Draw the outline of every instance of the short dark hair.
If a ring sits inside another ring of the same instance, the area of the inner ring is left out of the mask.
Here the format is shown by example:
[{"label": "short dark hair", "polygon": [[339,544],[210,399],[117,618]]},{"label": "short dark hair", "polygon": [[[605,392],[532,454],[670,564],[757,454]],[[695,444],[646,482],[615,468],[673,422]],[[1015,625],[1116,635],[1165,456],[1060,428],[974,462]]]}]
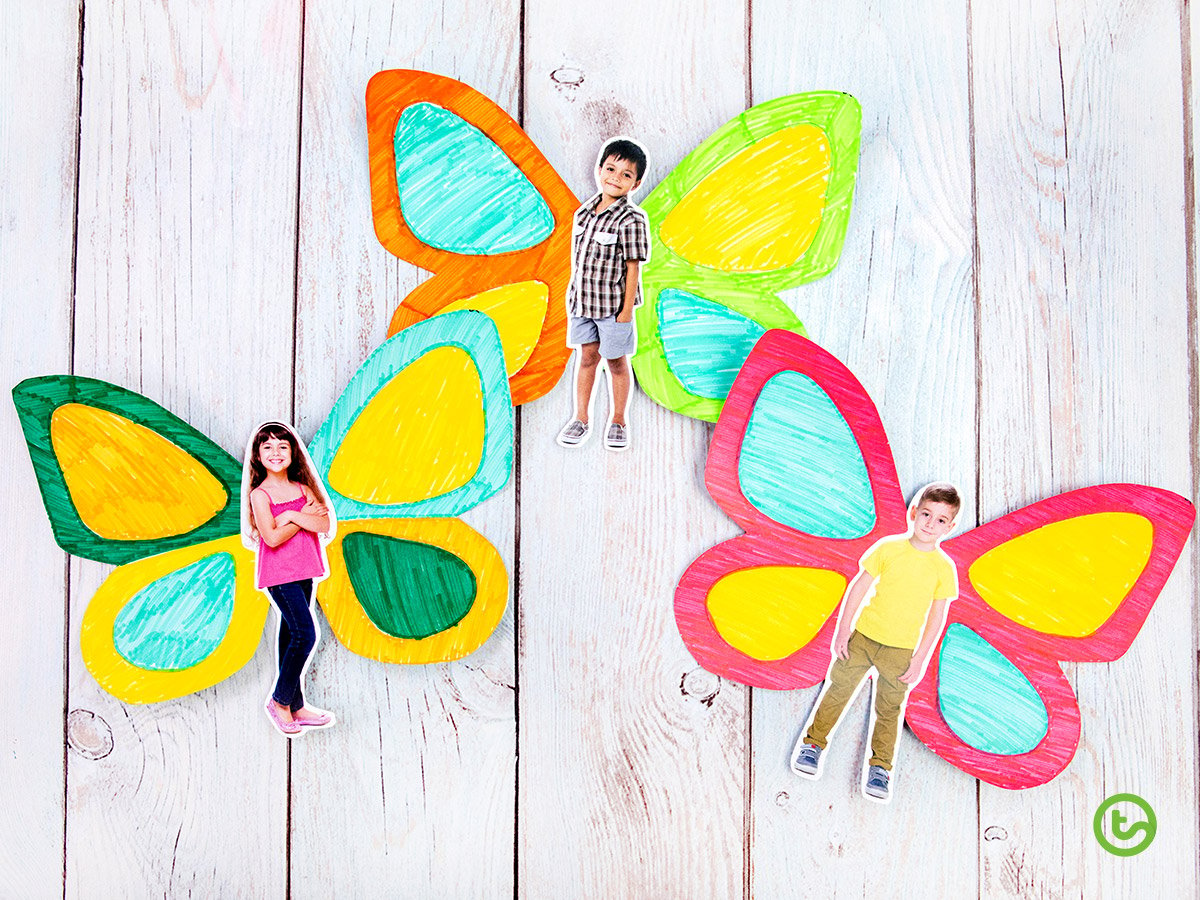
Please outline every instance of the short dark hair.
[{"label": "short dark hair", "polygon": [[601,166],[610,157],[619,160],[625,160],[634,164],[639,182],[643,177],[647,167],[647,157],[643,148],[634,141],[626,139],[615,139],[606,144],[600,156],[599,162]]},{"label": "short dark hair", "polygon": [[956,517],[961,508],[961,499],[957,489],[951,484],[943,482],[938,482],[929,485],[923,490],[917,501],[917,505],[924,501],[943,503],[952,507]]}]

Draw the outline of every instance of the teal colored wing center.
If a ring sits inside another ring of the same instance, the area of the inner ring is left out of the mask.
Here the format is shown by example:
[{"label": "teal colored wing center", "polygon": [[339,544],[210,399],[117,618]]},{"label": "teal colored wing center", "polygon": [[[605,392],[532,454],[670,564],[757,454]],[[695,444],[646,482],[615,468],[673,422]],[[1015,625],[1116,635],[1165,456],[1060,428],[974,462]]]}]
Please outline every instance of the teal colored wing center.
[{"label": "teal colored wing center", "polygon": [[721,305],[679,289],[665,289],[659,294],[657,307],[662,342],[669,367],[686,389],[695,395],[709,399],[725,400],[738,373],[755,344],[766,331],[761,325]]},{"label": "teal colored wing center", "polygon": [[553,231],[554,221],[550,209],[536,188],[493,141],[459,116],[428,102],[409,105],[399,118],[394,137],[397,184],[402,215],[412,232],[426,244],[445,251],[473,255],[489,255],[525,249],[543,241]]},{"label": "teal colored wing center", "polygon": [[874,501],[866,466],[854,434],[829,395],[810,378],[795,371],[784,371],[771,378],[763,387],[750,418],[739,457],[738,476],[743,494],[761,513],[784,525],[818,537],[850,539],[867,535],[875,525]]},{"label": "teal colored wing center", "polygon": [[235,562],[229,553],[217,553],[168,574],[147,585],[135,594],[116,616],[113,633],[114,646],[119,654],[134,666],[153,671],[177,671],[190,668],[206,659],[220,644],[231,622],[234,602]]},{"label": "teal colored wing center", "polygon": [[470,567],[453,553],[432,545],[362,532],[348,534],[343,542],[343,552],[350,581],[365,612],[378,629],[394,637],[409,639],[420,639],[439,633],[461,621],[471,609],[476,595],[476,578]]},{"label": "teal colored wing center", "polygon": [[1025,675],[986,640],[964,625],[955,622],[947,628],[939,655],[938,682],[938,700],[942,715],[951,729],[964,743],[983,752],[1000,755],[1015,755],[1030,752],[1042,741],[1048,731],[1048,715],[1044,703]]}]

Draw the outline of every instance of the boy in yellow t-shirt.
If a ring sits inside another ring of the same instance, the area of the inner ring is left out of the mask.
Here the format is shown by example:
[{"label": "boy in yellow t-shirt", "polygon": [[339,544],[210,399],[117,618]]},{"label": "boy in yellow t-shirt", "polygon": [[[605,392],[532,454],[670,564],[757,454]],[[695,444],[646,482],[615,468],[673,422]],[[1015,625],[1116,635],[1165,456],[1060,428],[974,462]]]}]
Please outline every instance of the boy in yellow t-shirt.
[{"label": "boy in yellow t-shirt", "polygon": [[[937,544],[954,529],[962,500],[953,485],[937,483],[926,486],[908,512],[913,526],[907,534],[883,539],[872,547],[860,562],[860,571],[849,587],[833,643],[834,658],[822,693],[807,728],[793,751],[791,767],[799,776],[819,778],[822,754],[847,705],[872,668],[876,673],[870,759],[863,791],[868,797],[886,802],[890,796],[890,774],[908,690],[919,681],[944,625],[947,604],[958,595],[955,565]],[[862,606],[873,584],[874,592]]]}]

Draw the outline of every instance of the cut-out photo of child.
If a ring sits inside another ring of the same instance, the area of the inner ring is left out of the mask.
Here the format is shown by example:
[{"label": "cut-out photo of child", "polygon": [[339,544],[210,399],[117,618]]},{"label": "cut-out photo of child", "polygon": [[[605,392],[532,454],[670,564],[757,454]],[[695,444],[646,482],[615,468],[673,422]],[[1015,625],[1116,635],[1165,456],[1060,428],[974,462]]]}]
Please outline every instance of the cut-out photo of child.
[{"label": "cut-out photo of child", "polygon": [[560,431],[556,440],[563,447],[579,447],[590,437],[592,396],[598,369],[607,368],[611,406],[604,441],[606,449],[620,451],[628,448],[629,434],[626,410],[633,380],[629,358],[637,348],[634,308],[641,303],[640,266],[650,257],[649,232],[647,214],[631,201],[631,195],[639,188],[648,165],[645,150],[633,140],[617,138],[606,142],[598,157],[596,173],[597,192],[575,212],[572,233],[572,277],[567,291],[568,345],[577,348],[574,416]]},{"label": "cut-out photo of child", "polygon": [[280,422],[265,422],[257,429],[248,444],[244,464],[242,495],[242,541],[256,553],[256,586],[267,594],[279,614],[276,643],[277,678],[265,703],[265,713],[276,729],[290,738],[335,724],[334,713],[305,704],[303,681],[321,634],[313,609],[316,584],[329,574],[324,545],[335,533],[336,521],[328,495],[305,448],[292,427]]},{"label": "cut-out photo of child", "polygon": [[960,494],[952,484],[934,483],[920,491],[909,510],[910,531],[879,540],[861,559],[859,572],[848,587],[832,645],[834,655],[823,690],[791,756],[791,769],[800,776],[815,779],[820,776],[824,754],[833,733],[865,678],[874,670],[870,750],[863,785],[864,796],[882,802],[890,801],[892,770],[909,690],[920,681],[944,627],[948,604],[959,594],[955,564],[938,546],[955,528],[961,505]]}]

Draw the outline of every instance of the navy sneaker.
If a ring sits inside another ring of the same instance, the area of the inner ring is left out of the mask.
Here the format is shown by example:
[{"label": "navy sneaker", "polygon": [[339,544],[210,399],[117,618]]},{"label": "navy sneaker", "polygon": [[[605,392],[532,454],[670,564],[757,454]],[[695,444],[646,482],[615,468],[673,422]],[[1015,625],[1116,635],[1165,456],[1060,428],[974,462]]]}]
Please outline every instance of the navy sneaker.
[{"label": "navy sneaker", "polygon": [[890,773],[881,766],[873,765],[868,768],[867,780],[863,791],[870,797],[881,800],[887,800],[890,795]]},{"label": "navy sneaker", "polygon": [[791,759],[791,768],[795,773],[816,778],[819,774],[819,764],[823,748],[811,743],[804,743],[802,737]]}]

